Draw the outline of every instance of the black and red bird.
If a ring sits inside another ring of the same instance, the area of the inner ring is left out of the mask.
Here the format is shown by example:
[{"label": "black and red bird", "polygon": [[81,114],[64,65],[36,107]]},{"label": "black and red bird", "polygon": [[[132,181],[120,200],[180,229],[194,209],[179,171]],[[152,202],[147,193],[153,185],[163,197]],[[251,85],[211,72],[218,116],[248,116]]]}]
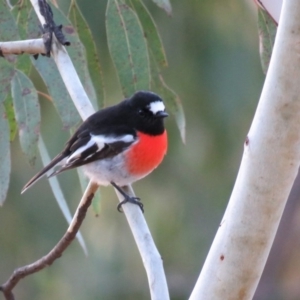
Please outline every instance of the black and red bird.
[{"label": "black and red bird", "polygon": [[56,175],[66,170],[81,166],[84,172],[90,180],[100,185],[106,185],[111,184],[124,196],[124,200],[118,205],[118,211],[124,203],[129,202],[136,204],[143,210],[143,205],[138,198],[131,197],[122,190],[122,187],[132,183],[144,177],[153,171],[162,161],[167,149],[167,135],[164,125],[164,119],[167,115],[163,101],[157,94],[147,91],[139,91],[129,98],[122,101],[118,104],[98,111],[86,119],[67,142],[63,151],[59,154],[27,183],[22,190],[24,192],[51,169],[56,168],[50,176]]}]

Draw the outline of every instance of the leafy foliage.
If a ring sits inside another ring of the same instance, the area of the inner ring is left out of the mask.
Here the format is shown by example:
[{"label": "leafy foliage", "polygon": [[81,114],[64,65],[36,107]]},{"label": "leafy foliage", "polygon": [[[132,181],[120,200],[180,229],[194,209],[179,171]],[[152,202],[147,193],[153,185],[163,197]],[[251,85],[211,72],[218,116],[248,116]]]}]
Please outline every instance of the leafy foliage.
[{"label": "leafy foliage", "polygon": [[10,85],[11,80],[15,72],[14,68],[10,63],[3,59],[0,59],[0,70],[1,68],[0,77],[0,103],[4,101],[9,91]]},{"label": "leafy foliage", "polygon": [[13,103],[13,99],[11,93],[9,93],[6,98],[4,102],[5,112],[6,110],[6,116],[9,123],[10,133],[10,141],[13,141],[17,133],[18,129],[17,123],[16,122],[14,108]]},{"label": "leafy foliage", "polygon": [[[120,81],[121,88],[125,97],[129,96],[137,90],[146,90],[151,89],[162,95],[167,105],[167,109],[175,116],[183,141],[185,137],[185,120],[181,103],[179,97],[165,84],[160,70],[168,65],[163,45],[155,23],[147,8],[141,0],[107,0],[106,20],[107,42],[111,57]],[[1,140],[13,140],[18,131],[22,149],[31,164],[35,163],[37,144],[39,137],[40,115],[37,92],[32,81],[32,67],[36,69],[48,90],[49,95],[62,121],[63,129],[70,129],[80,122],[80,117],[64,84],[53,60],[42,56],[36,59],[27,55],[17,56],[9,56],[4,59],[0,57],[0,103],[5,103],[1,107],[3,113],[0,124]],[[96,107],[103,107],[105,93],[101,65],[93,35],[75,0],[70,5],[67,18],[60,9],[50,3],[54,16],[55,23],[63,25],[63,32],[71,43],[67,50],[89,97]],[[20,1],[10,10],[4,1],[0,1],[0,40],[13,40],[39,38],[41,34],[40,24],[28,0]],[[4,201],[9,181],[10,162],[4,154],[9,150],[9,143],[4,141],[0,158],[1,165],[4,169],[2,174],[7,174],[3,178],[0,201]],[[168,0],[154,0],[156,4],[170,14],[171,6]],[[96,213],[99,213],[99,203],[100,195],[94,203]],[[6,159],[6,165],[1,163]]]},{"label": "leafy foliage", "polygon": [[162,42],[155,23],[150,13],[147,8],[142,1],[138,0],[128,0],[128,2],[137,14],[141,23],[144,35],[147,41],[148,51],[151,51],[156,61],[160,67],[167,67],[167,60]]},{"label": "leafy foliage", "polygon": [[149,60],[146,41],[144,37],[142,28],[137,16],[133,10],[127,5],[124,2],[116,0],[109,0],[106,15],[106,23],[108,44],[112,59],[116,68],[124,95],[127,97],[133,94],[137,90],[150,90],[150,79]]},{"label": "leafy foliage", "polygon": [[0,20],[1,28],[0,35],[1,41],[5,41],[18,40],[19,36],[18,29],[13,16],[8,7],[5,1],[0,1]]},{"label": "leafy foliage", "polygon": [[9,126],[5,110],[3,103],[0,103],[0,158],[0,170],[1,174],[0,179],[0,205],[2,205],[6,198],[7,191],[8,191],[10,175],[11,165],[10,154],[9,131]]},{"label": "leafy foliage", "polygon": [[159,69],[167,66],[167,62],[163,46],[155,24],[150,14],[144,4],[139,0],[127,0],[126,3],[121,0],[109,0],[106,14],[107,36],[110,53],[116,69],[122,88],[125,97],[129,96],[137,90],[150,88],[161,95],[166,102],[167,107],[174,116],[177,124],[180,131],[182,140],[185,141],[185,119],[183,110],[180,99],[177,94],[166,85]]},{"label": "leafy foliage", "polygon": [[[15,5],[12,11],[14,13],[19,32],[21,39],[26,39],[28,34],[27,35],[28,20],[28,16],[31,9],[31,5],[27,2],[29,1],[24,1],[21,6],[21,1],[20,4]],[[26,74],[30,74],[31,68],[32,66],[29,55],[21,55],[19,56],[18,56],[16,68]]]},{"label": "leafy foliage", "polygon": [[40,131],[40,108],[37,93],[31,80],[22,72],[17,70],[12,80],[11,84],[15,115],[18,124],[19,132],[19,136],[22,149],[28,158],[30,163],[33,165],[36,159],[36,152],[38,139]]}]

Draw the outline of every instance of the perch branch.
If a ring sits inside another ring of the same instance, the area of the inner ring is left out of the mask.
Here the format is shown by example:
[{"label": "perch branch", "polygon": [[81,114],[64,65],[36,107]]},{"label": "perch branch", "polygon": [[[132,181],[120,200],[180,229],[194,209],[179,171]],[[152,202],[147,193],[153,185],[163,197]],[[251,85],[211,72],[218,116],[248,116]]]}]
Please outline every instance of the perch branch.
[{"label": "perch branch", "polygon": [[[126,216],[143,261],[144,266],[146,270],[150,289],[151,299],[154,300],[165,300],[169,299],[169,294],[167,286],[167,283],[164,271],[162,259],[156,247],[142,212],[140,208],[136,205],[129,203],[122,206],[122,210],[123,210]],[[122,188],[130,197],[135,197],[134,191],[131,186],[127,186]],[[120,202],[124,200],[124,197],[115,189],[117,195]]]}]

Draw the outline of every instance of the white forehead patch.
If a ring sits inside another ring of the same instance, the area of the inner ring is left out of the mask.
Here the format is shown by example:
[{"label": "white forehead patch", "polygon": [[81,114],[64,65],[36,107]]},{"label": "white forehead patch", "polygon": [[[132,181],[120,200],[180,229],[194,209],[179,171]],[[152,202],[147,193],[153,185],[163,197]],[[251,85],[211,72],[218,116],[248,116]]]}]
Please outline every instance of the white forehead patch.
[{"label": "white forehead patch", "polygon": [[164,106],[163,102],[158,100],[159,101],[155,101],[149,104],[149,109],[154,115],[158,112],[163,111],[165,110],[165,106]]}]

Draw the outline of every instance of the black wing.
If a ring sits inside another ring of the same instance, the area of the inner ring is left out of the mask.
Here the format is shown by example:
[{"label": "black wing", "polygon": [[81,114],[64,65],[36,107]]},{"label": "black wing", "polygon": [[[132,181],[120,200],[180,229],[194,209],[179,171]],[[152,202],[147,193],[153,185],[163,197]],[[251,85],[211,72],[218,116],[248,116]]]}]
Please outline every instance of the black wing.
[{"label": "black wing", "polygon": [[69,147],[69,152],[65,162],[62,167],[51,174],[50,176],[56,175],[66,170],[81,166],[88,163],[98,160],[106,159],[117,155],[125,150],[132,144],[136,141],[137,137],[135,131],[131,130],[127,130],[127,134],[117,135],[116,136],[115,132],[125,132],[124,128],[119,128],[116,130],[114,130],[114,135],[108,135],[98,134],[97,130],[90,132],[87,130],[82,132],[78,134],[77,138]]},{"label": "black wing", "polygon": [[110,132],[110,134],[102,134],[103,130],[99,129],[89,130],[92,128],[84,128],[82,125],[74,134],[67,143],[63,151],[59,154],[46,166],[29,181],[23,188],[21,193],[25,192],[30,187],[37,181],[45,175],[48,171],[57,166],[61,167],[48,176],[50,177],[56,175],[66,170],[71,169],[98,160],[112,157],[122,152],[126,149],[133,143],[136,141],[137,137],[135,130],[129,128],[125,126],[121,126],[115,127],[110,130],[106,128],[105,132]]}]

